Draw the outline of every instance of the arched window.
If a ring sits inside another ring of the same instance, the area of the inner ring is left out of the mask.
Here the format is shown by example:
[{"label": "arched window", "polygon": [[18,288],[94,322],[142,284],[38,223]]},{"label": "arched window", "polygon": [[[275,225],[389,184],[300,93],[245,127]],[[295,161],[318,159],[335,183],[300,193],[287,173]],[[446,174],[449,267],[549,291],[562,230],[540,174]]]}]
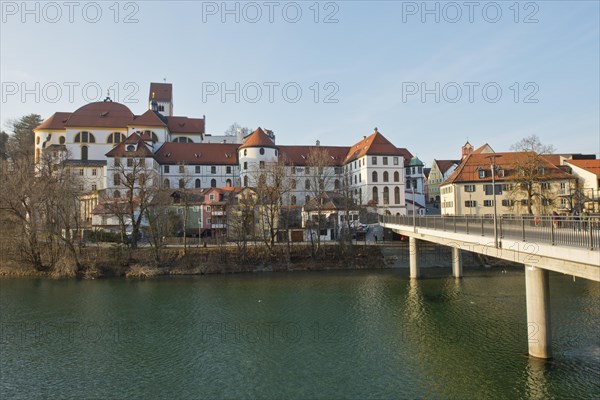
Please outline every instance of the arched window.
[{"label": "arched window", "polygon": [[178,185],[180,189],[184,189],[185,187],[185,180],[183,179],[179,179],[179,183]]},{"label": "arched window", "polygon": [[336,179],[334,182],[334,188],[335,190],[339,190],[340,188],[340,183],[339,179]]},{"label": "arched window", "polygon": [[81,160],[88,160],[88,146],[82,146],[81,149]]},{"label": "arched window", "polygon": [[383,189],[383,203],[385,204],[389,204],[389,189],[386,185]]},{"label": "arched window", "polygon": [[291,185],[291,189],[296,189],[297,185],[296,180],[292,179],[290,183]]},{"label": "arched window", "polygon": [[173,142],[182,143],[193,143],[193,140],[187,137],[178,137],[173,140]]},{"label": "arched window", "polygon": [[263,155],[265,154],[265,150],[264,148],[260,148],[259,153],[261,154],[259,155]]},{"label": "arched window", "polygon": [[85,131],[83,131],[76,134],[74,142],[77,143],[95,143],[95,138],[93,134],[89,132]]},{"label": "arched window", "polygon": [[248,187],[248,177],[246,174],[244,177],[244,187]]},{"label": "arched window", "polygon": [[400,189],[399,187],[395,187],[394,192],[394,200],[395,204],[400,204]]},{"label": "arched window", "polygon": [[411,187],[411,181],[412,180],[408,179],[406,181],[406,189],[410,189]]},{"label": "arched window", "polygon": [[165,188],[169,188],[170,187],[170,183],[169,179],[164,179],[163,183],[163,187]]},{"label": "arched window", "polygon": [[217,186],[216,179],[212,179],[211,182],[211,187],[215,187]]},{"label": "arched window", "polygon": [[377,187],[373,187],[372,192],[372,198],[373,202],[377,204],[378,202],[378,191]]},{"label": "arched window", "polygon": [[413,189],[414,187],[416,191],[418,188],[418,182],[417,180],[413,180],[412,185]]},{"label": "arched window", "polygon": [[378,175],[376,171],[373,171],[372,176],[372,182],[378,182]]},{"label": "arched window", "polygon": [[387,171],[384,171],[383,176],[383,182],[388,182],[389,180],[389,175]]},{"label": "arched window", "polygon": [[400,178],[399,177],[399,172],[397,171],[395,172],[394,173],[394,182],[399,182]]},{"label": "arched window", "polygon": [[115,190],[113,194],[113,197],[116,198],[120,198],[121,196],[121,194],[119,190]]},{"label": "arched window", "polygon": [[244,170],[247,170],[248,164],[247,162],[244,162],[243,167]]},{"label": "arched window", "polygon": [[247,156],[247,149],[244,149],[244,154],[243,152],[244,156]]},{"label": "arched window", "polygon": [[108,136],[107,143],[112,144],[118,144],[122,142],[126,139],[126,137],[123,133],[117,132],[113,132]]},{"label": "arched window", "polygon": [[297,199],[295,195],[292,195],[291,198],[291,205],[296,205],[297,201]]},{"label": "arched window", "polygon": [[360,188],[358,193],[359,199],[358,198],[360,204],[361,202],[362,204],[362,188]]},{"label": "arched window", "polygon": [[306,190],[310,190],[311,184],[310,185],[310,180],[308,179],[306,179],[305,184],[305,188]]},{"label": "arched window", "polygon": [[201,180],[199,179],[195,179],[195,188],[201,188]]},{"label": "arched window", "polygon": [[64,136],[60,136],[59,139],[59,144],[65,144],[66,140]]},{"label": "arched window", "polygon": [[227,179],[226,182],[226,187],[230,187],[232,186],[232,182],[231,179]]}]

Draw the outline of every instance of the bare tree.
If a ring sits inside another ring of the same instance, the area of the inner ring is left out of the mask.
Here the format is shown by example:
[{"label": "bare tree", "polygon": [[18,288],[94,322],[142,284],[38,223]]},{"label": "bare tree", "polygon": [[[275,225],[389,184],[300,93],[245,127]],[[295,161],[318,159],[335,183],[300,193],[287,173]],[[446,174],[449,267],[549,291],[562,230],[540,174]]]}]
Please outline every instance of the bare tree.
[{"label": "bare tree", "polygon": [[308,169],[307,176],[305,183],[306,190],[314,201],[314,205],[316,212],[316,217],[309,226],[311,228],[316,227],[317,233],[317,252],[320,248],[320,234],[325,222],[323,216],[323,198],[325,193],[329,190],[335,189],[339,190],[340,183],[338,179],[337,189],[334,183],[336,176],[333,164],[333,159],[326,148],[318,146],[314,146],[310,150],[307,158],[306,169]]},{"label": "bare tree", "polygon": [[230,126],[229,126],[225,132],[224,131],[225,135],[230,136],[236,136],[239,131],[244,137],[250,133],[250,129],[246,127],[242,127],[236,122],[235,122]]},{"label": "bare tree", "polygon": [[246,255],[248,238],[255,236],[254,228],[255,224],[255,214],[257,210],[257,196],[255,191],[249,188],[245,188],[241,192],[229,197],[228,228],[228,232],[231,239],[236,243],[239,255],[244,259]]},{"label": "bare tree", "polygon": [[136,157],[132,156],[126,158],[124,163],[122,159],[115,159],[115,164],[113,170],[114,182],[116,187],[125,190],[125,196],[118,198],[112,198],[104,199],[104,204],[108,211],[118,219],[123,233],[126,234],[127,226],[131,227],[131,240],[130,244],[132,248],[136,248],[141,235],[141,226],[145,216],[147,215],[147,209],[151,206],[155,196],[159,189],[157,172],[152,166],[146,165],[152,163],[152,158],[147,162],[145,157]]},{"label": "bare tree", "polygon": [[281,160],[277,162],[261,164],[258,166],[254,166],[251,176],[252,187],[254,186],[257,197],[257,211],[259,215],[259,222],[263,231],[262,238],[266,246],[272,251],[275,245],[275,241],[279,232],[279,222],[281,207],[284,201],[286,195],[289,190],[289,181],[286,177],[286,167],[284,161]]},{"label": "bare tree", "polygon": [[524,201],[529,214],[533,214],[533,208],[534,204],[552,203],[554,201],[552,193],[549,189],[548,179],[545,168],[548,166],[548,162],[544,160],[543,155],[552,153],[554,150],[553,146],[542,144],[539,138],[536,134],[525,138],[511,146],[511,150],[522,153],[514,157],[512,180],[514,184],[510,194],[513,200],[518,201],[518,199],[524,197]]}]

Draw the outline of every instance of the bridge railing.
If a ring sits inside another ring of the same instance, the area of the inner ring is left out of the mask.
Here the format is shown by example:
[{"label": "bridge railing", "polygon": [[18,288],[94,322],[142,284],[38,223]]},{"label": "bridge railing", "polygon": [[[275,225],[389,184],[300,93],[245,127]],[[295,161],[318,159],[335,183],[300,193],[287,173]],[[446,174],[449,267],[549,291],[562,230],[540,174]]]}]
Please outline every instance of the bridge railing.
[{"label": "bridge railing", "polygon": [[[527,242],[536,242],[553,245],[586,248],[594,250],[600,246],[600,215],[593,215],[578,217],[563,217],[523,215],[524,216],[497,216],[497,234],[499,239],[505,238]],[[385,223],[402,225],[406,228],[422,228],[494,238],[494,221],[493,216],[417,216],[380,216],[380,222]]]}]

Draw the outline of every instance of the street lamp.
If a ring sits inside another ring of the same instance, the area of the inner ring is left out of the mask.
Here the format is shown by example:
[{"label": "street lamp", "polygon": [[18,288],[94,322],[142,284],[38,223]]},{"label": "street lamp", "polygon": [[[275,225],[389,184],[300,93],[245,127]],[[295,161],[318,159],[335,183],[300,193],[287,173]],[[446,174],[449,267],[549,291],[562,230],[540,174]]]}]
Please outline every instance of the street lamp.
[{"label": "street lamp", "polygon": [[498,158],[502,156],[495,153],[485,157],[490,159],[490,164],[492,180],[493,204],[493,211],[494,209],[493,219],[494,233],[495,247],[498,248],[498,244],[497,219],[496,191],[495,186],[495,171],[496,167],[495,162],[497,157]]},{"label": "street lamp", "polygon": [[416,214],[415,212],[416,208],[415,203],[415,192],[414,181],[412,185],[412,205],[413,223],[413,232],[416,232]]}]

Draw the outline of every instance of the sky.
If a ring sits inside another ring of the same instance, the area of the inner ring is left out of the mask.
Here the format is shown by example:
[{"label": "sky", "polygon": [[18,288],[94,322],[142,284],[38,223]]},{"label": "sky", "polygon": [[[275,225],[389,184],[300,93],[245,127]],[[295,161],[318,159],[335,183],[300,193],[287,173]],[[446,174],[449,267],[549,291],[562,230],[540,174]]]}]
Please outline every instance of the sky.
[{"label": "sky", "polygon": [[533,133],[562,153],[600,153],[600,1],[478,2],[345,1],[329,2],[304,1],[212,2],[188,1],[72,2],[38,2],[2,1],[2,21],[0,29],[0,79],[2,83],[0,122],[5,130],[10,120],[35,112],[46,118],[56,111],[73,111],[91,101],[103,100],[108,89],[113,100],[126,104],[136,115],[146,111],[150,81],[173,83],[175,116],[206,117],[206,133],[221,134],[234,122],[253,129],[259,126],[275,131],[278,144],[351,145],[376,128],[398,147],[405,147],[428,164],[434,159],[459,159],[461,147],[467,140],[476,147],[488,142],[495,151],[508,151],[512,144]]}]

